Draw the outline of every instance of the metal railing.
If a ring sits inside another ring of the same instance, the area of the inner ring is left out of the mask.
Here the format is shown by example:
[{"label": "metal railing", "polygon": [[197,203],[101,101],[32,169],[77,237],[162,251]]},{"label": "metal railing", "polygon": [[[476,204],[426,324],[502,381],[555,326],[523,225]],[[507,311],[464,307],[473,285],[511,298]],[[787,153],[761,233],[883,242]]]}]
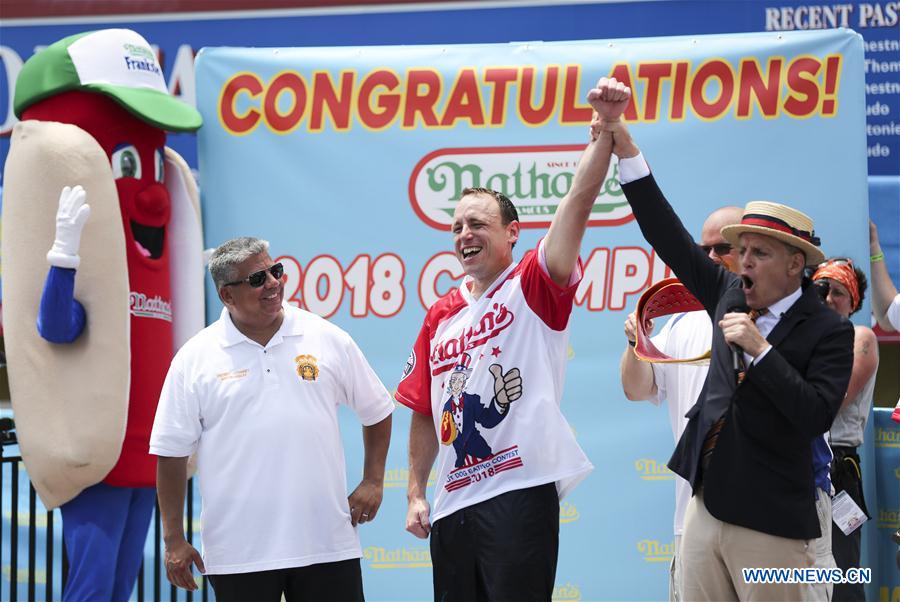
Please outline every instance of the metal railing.
[{"label": "metal railing", "polygon": [[[17,445],[14,420],[0,417],[0,568],[0,600],[57,601],[62,599],[69,568],[59,510],[45,511],[30,481],[26,484],[28,492],[27,533],[23,538],[20,507],[25,487],[22,481],[27,475],[19,455],[6,456],[3,449]],[[152,543],[149,553],[146,546],[132,599],[175,602],[179,600],[208,602],[214,595],[206,577],[202,575],[197,592],[182,591],[169,583],[165,575],[161,523],[157,504],[152,518],[148,541]],[[187,540],[194,545],[194,479],[188,482],[185,511]]]}]

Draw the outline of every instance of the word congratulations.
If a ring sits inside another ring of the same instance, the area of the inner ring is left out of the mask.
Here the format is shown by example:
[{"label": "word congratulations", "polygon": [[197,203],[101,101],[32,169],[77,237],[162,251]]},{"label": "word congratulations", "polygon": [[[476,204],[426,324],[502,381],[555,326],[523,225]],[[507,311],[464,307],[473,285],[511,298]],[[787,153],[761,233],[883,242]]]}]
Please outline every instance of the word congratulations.
[{"label": "word congratulations", "polygon": [[871,568],[848,568],[845,572],[838,568],[825,569],[819,568],[743,568],[742,573],[744,583],[784,583],[805,584],[820,583],[843,584],[867,584],[871,582]]},{"label": "word congratulations", "polygon": [[[281,71],[266,81],[259,74],[243,71],[228,78],[219,91],[218,116],[224,129],[234,135],[246,135],[262,124],[278,135],[288,134],[302,126],[309,132],[349,131],[354,123],[375,132],[397,126],[403,129],[447,129],[463,123],[473,127],[504,127],[511,112],[515,121],[530,126],[541,126],[555,119],[562,125],[580,125],[590,122],[593,109],[581,100],[589,86],[583,84],[580,64],[565,65],[462,68],[448,76],[432,68],[411,68],[402,73],[385,67],[362,73],[352,69],[303,73],[293,70]],[[719,57],[694,64],[688,60],[643,61],[636,64],[618,63],[608,73],[636,90],[623,116],[628,121],[656,121],[664,114],[671,120],[683,120],[689,111],[702,120],[720,119],[732,112],[737,119],[747,119],[755,112],[766,118],[782,116],[802,118],[818,115],[828,118],[836,113],[841,70],[841,54],[822,57],[807,55],[794,58],[770,57],[761,62],[757,57],[747,57],[734,62]]]}]

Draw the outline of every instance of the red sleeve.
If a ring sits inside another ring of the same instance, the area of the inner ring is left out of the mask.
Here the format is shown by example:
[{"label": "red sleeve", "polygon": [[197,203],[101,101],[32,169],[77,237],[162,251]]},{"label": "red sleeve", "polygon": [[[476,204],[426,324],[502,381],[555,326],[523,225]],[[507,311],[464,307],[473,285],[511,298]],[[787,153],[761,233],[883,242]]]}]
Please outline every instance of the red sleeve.
[{"label": "red sleeve", "polygon": [[520,262],[516,269],[520,276],[522,289],[528,306],[536,313],[547,326],[556,331],[560,331],[566,328],[572,309],[574,297],[581,279],[582,267],[580,258],[575,269],[578,276],[566,287],[562,287],[552,280],[539,258],[540,242],[537,249],[528,251]]},{"label": "red sleeve", "polygon": [[415,411],[430,416],[432,415],[431,400],[431,376],[429,368],[430,346],[431,333],[429,315],[427,315],[403,371],[402,377],[395,393],[395,399],[399,402]]}]

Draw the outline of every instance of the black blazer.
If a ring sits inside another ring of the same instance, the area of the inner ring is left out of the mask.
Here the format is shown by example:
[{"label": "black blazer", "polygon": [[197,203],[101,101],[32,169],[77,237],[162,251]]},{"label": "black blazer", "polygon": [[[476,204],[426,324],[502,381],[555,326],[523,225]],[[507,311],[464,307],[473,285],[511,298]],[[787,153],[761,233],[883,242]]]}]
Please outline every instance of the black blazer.
[{"label": "black blazer", "polygon": [[747,371],[747,377],[739,387],[736,382],[731,351],[717,325],[724,313],[744,300],[740,278],[712,262],[694,242],[650,175],[622,186],[644,236],[682,283],[700,300],[713,320],[712,355],[708,375],[696,404],[685,414],[689,421],[668,466],[691,483],[695,493],[698,486],[700,450],[711,425],[724,415],[725,421],[703,479],[704,502],[709,512],[719,520],[781,537],[809,540],[821,536],[815,505],[815,488],[812,464],[812,440],[829,429],[845,395],[853,365],[853,324],[822,304],[812,286],[807,286],[798,301],[786,312],[766,339],[773,346],[764,358]]}]

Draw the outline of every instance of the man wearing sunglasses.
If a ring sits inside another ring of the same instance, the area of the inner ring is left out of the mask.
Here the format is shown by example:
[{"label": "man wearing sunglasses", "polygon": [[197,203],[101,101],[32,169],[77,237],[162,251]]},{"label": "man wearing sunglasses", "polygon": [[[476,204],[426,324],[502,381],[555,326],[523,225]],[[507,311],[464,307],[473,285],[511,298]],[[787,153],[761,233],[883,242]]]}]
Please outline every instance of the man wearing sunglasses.
[{"label": "man wearing sunglasses", "polygon": [[[707,374],[708,366],[673,363],[651,363],[638,360],[634,352],[636,336],[636,317],[633,311],[625,320],[625,335],[628,342],[620,362],[620,375],[625,396],[632,401],[650,401],[657,406],[668,399],[670,423],[675,442],[679,439],[687,423],[685,415],[698,398]],[[652,341],[655,347],[671,358],[689,358],[701,356],[711,348],[712,324],[706,311],[675,313]],[[713,263],[735,272],[739,261],[737,250],[721,234],[722,227],[740,222],[743,210],[735,205],[719,208],[708,216],[701,229],[701,249]],[[684,599],[681,590],[682,574],[679,550],[683,529],[684,513],[691,496],[690,484],[676,474],[674,527],[675,535],[675,550],[669,572],[669,596],[672,601]]]},{"label": "man wearing sunglasses", "polygon": [[[374,519],[381,503],[393,405],[388,393],[348,334],[318,316],[284,304],[284,268],[269,257],[267,241],[244,237],[226,242],[213,253],[208,267],[224,307],[218,320],[187,342],[173,360],[164,385],[151,437],[150,452],[158,456],[157,486],[166,548],[165,561],[169,582],[190,591],[197,589],[191,565],[209,576],[218,600],[318,600],[322,599],[363,600],[360,564],[361,551],[356,526]],[[344,459],[336,407],[347,404],[362,424],[365,454],[363,482],[347,497]],[[182,522],[188,457],[197,453],[203,509],[203,557],[185,540]]]}]

